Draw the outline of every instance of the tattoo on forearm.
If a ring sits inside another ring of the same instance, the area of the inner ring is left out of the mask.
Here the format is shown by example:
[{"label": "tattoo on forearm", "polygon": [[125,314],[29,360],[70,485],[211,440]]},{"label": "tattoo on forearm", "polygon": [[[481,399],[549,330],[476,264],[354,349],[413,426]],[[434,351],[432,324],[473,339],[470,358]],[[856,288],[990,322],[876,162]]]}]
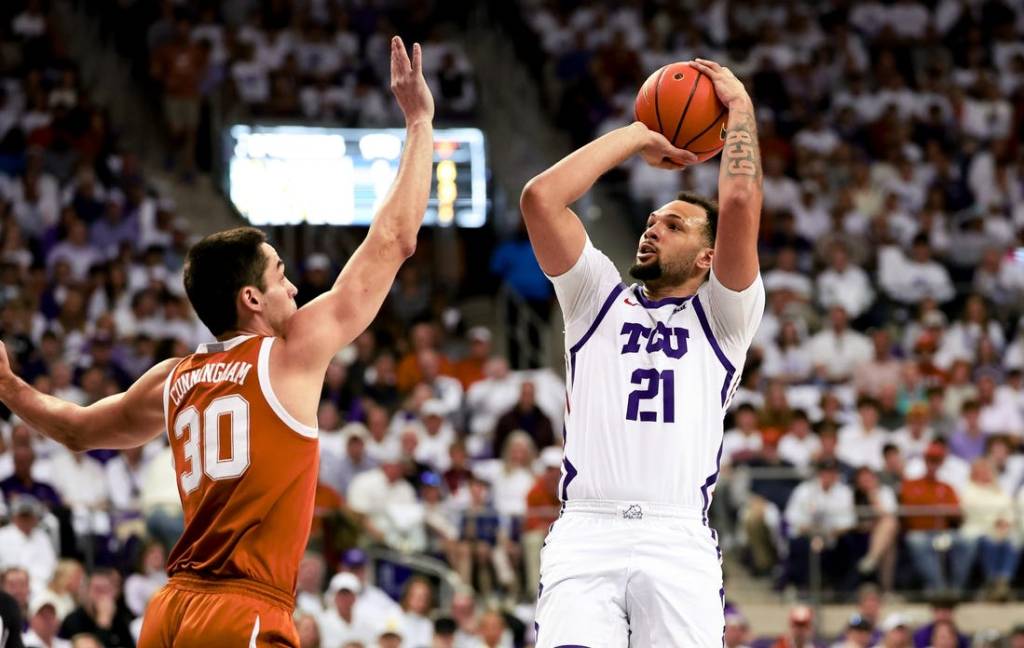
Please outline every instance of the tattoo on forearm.
[{"label": "tattoo on forearm", "polygon": [[744,113],[729,126],[724,149],[724,168],[728,176],[746,176],[760,181],[762,174],[758,140],[755,121],[750,113]]}]

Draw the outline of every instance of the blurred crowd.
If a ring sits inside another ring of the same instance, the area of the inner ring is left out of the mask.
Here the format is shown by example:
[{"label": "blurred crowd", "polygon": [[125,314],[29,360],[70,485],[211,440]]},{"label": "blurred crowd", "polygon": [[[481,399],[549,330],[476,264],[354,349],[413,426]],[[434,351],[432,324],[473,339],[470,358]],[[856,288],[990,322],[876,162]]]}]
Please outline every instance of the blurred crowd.
[{"label": "blurred crowd", "polygon": [[459,43],[448,35],[452,28],[446,13],[425,3],[410,12],[405,3],[380,0],[364,2],[239,0],[231,2],[163,0],[151,3],[100,2],[85,7],[102,15],[122,53],[149,66],[136,72],[161,100],[161,107],[173,144],[166,164],[192,178],[199,144],[201,150],[220,135],[210,131],[225,119],[297,121],[355,127],[401,127],[403,118],[389,91],[389,40],[396,32],[404,35],[410,48],[414,39],[422,43],[424,74],[435,98],[439,122],[464,120],[473,115],[478,98],[473,67]]}]

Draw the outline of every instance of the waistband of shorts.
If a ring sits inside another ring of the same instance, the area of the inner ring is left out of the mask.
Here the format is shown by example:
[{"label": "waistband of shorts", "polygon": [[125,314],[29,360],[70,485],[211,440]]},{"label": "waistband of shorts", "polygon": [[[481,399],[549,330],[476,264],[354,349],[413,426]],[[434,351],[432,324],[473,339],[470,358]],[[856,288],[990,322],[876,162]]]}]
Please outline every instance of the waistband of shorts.
[{"label": "waistband of shorts", "polygon": [[193,572],[179,572],[172,575],[169,580],[168,585],[178,589],[204,593],[221,594],[226,593],[234,593],[259,599],[270,604],[282,607],[290,612],[295,608],[295,597],[291,594],[273,586],[250,579],[236,578],[221,578],[197,574]]},{"label": "waistband of shorts", "polygon": [[572,500],[564,503],[562,515],[590,515],[619,518],[629,520],[638,520],[648,518],[665,518],[689,520],[702,522],[704,518],[703,508],[647,502],[635,502],[611,500],[600,500],[584,499],[582,500]]}]

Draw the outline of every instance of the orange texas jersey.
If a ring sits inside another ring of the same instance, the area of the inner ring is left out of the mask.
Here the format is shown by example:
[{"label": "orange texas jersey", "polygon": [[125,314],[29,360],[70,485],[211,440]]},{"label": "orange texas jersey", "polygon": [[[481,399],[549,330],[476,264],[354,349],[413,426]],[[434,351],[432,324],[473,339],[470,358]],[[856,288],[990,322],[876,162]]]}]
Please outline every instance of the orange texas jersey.
[{"label": "orange texas jersey", "polygon": [[298,565],[307,545],[313,512],[319,462],[318,430],[299,422],[284,409],[270,386],[269,362],[274,337],[239,336],[226,341],[200,345],[195,353],[184,358],[169,375],[164,388],[164,405],[178,488],[184,511],[185,531],[169,556],[167,573],[190,572],[200,577],[249,579],[294,596]]}]

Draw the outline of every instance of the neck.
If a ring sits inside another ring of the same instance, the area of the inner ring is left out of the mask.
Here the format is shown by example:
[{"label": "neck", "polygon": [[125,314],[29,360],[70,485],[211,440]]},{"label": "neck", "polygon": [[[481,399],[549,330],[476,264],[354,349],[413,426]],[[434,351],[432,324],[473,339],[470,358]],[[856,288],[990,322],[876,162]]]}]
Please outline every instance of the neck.
[{"label": "neck", "polygon": [[241,335],[250,335],[272,337],[276,334],[269,324],[261,320],[252,321],[235,329],[226,332],[215,338],[221,342],[226,341]]},{"label": "neck", "polygon": [[672,285],[668,284],[663,284],[658,280],[645,282],[642,287],[644,297],[650,301],[658,301],[666,298],[683,297],[694,295],[705,280],[705,275],[701,274],[693,277],[679,284]]}]

